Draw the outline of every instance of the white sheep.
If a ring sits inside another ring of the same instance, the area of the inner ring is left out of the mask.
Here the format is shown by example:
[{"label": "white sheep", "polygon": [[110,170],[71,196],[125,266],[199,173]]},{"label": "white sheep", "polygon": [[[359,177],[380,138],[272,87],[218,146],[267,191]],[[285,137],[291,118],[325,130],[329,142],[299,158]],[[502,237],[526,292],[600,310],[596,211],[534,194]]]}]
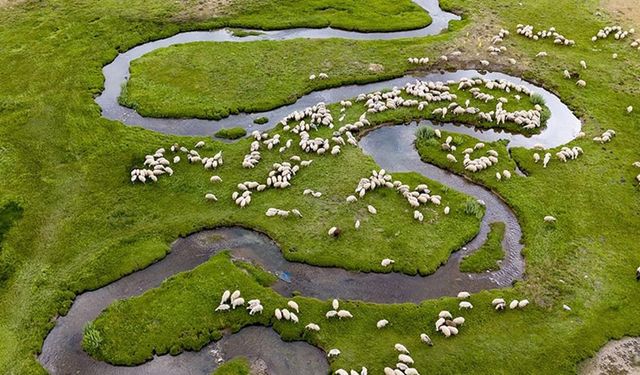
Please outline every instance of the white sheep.
[{"label": "white sheep", "polygon": [[386,258],[381,261],[381,266],[386,267],[387,267],[395,263],[395,261],[391,259],[387,258]]},{"label": "white sheep", "polygon": [[459,304],[459,309],[472,309],[473,307],[473,305],[469,302],[465,301],[461,301]]},{"label": "white sheep", "polygon": [[407,348],[403,345],[399,343],[396,343],[394,346],[394,348],[398,351],[402,353],[409,354],[411,354],[410,353]]},{"label": "white sheep", "polygon": [[470,293],[465,291],[462,291],[457,294],[457,298],[462,299],[466,299],[470,297],[471,295]]},{"label": "white sheep", "polygon": [[334,349],[336,348],[332,349],[328,352],[328,357],[335,357],[341,354],[341,351],[338,349]]},{"label": "white sheep", "polygon": [[379,320],[376,324],[376,327],[379,329],[386,327],[388,325],[389,321],[385,319],[381,319],[383,320]]}]

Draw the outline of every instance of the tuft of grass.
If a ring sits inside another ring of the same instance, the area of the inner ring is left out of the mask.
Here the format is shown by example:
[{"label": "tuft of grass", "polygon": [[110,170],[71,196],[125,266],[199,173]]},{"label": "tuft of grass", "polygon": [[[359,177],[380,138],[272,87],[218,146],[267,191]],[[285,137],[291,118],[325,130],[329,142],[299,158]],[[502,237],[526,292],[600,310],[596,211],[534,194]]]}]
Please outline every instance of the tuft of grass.
[{"label": "tuft of grass", "polygon": [[417,140],[420,141],[425,141],[431,139],[435,136],[435,132],[433,128],[429,126],[419,126],[415,132]]},{"label": "tuft of grass", "polygon": [[464,206],[464,210],[465,214],[473,216],[480,218],[483,216],[484,210],[482,206],[474,199],[469,199],[465,202]]},{"label": "tuft of grass", "polygon": [[236,357],[231,360],[223,363],[216,369],[213,371],[212,375],[250,375],[250,365],[249,360],[245,357]]},{"label": "tuft of grass", "polygon": [[256,124],[260,124],[259,125],[265,124],[270,120],[266,117],[262,116],[255,119],[252,121]]},{"label": "tuft of grass", "polygon": [[233,140],[238,139],[244,137],[247,133],[247,132],[244,128],[240,127],[234,127],[230,128],[223,128],[219,130],[214,134],[217,138]]},{"label": "tuft of grass", "polygon": [[502,246],[502,241],[504,237],[505,228],[505,224],[501,222],[495,222],[490,224],[490,231],[486,242],[478,249],[469,255],[465,256],[460,263],[460,270],[464,272],[473,272],[477,273],[487,271],[494,271],[500,268],[498,261],[504,259],[504,250]]},{"label": "tuft of grass", "polygon": [[85,351],[91,355],[97,355],[100,347],[103,341],[103,338],[101,333],[96,327],[93,322],[88,322],[85,326],[83,330],[82,347]]},{"label": "tuft of grass", "polygon": [[546,102],[544,98],[541,94],[535,93],[531,95],[530,96],[530,102],[534,105],[546,106]]}]

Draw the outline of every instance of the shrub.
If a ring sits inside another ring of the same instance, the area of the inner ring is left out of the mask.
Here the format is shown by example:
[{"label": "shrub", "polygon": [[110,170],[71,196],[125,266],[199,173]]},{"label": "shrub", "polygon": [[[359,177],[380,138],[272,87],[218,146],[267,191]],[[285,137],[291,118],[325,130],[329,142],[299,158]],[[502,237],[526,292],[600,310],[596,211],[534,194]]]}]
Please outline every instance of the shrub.
[{"label": "shrub", "polygon": [[245,136],[247,133],[245,129],[240,127],[234,127],[232,128],[225,128],[218,130],[215,134],[216,137],[224,139],[238,139]]}]

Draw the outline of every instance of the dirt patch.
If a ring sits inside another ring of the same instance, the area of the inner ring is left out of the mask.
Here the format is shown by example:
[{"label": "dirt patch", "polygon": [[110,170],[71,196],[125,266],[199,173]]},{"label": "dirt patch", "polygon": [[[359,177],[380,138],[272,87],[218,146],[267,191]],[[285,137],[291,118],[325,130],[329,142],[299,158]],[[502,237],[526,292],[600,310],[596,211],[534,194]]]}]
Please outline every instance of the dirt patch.
[{"label": "dirt patch", "polygon": [[640,25],[640,8],[638,5],[638,0],[601,0],[601,6],[609,13],[616,18],[630,22],[636,25]]},{"label": "dirt patch", "polygon": [[[233,0],[178,0],[177,3],[181,10],[176,16],[176,19],[181,20],[203,20],[221,16],[229,13],[230,6],[232,5]],[[11,0],[0,0],[0,4],[3,1],[13,1]]]},{"label": "dirt patch", "polygon": [[625,338],[623,339],[609,342],[592,358],[584,362],[580,367],[580,374],[585,375],[625,374],[634,375],[640,374],[640,338]]},{"label": "dirt patch", "polygon": [[28,0],[0,0],[0,8],[11,7],[13,7],[22,4]]},{"label": "dirt patch", "polygon": [[384,66],[380,64],[374,63],[370,63],[368,67],[368,70],[375,73],[379,73],[384,72]]}]

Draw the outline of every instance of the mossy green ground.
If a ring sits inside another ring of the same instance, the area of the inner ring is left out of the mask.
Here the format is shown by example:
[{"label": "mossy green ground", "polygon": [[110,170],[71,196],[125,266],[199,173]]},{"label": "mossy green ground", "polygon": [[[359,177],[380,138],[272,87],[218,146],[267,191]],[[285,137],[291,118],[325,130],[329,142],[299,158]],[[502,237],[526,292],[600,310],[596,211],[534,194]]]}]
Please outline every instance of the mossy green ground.
[{"label": "mossy green ground", "polygon": [[212,375],[250,375],[250,366],[248,361],[246,358],[238,357],[224,363],[214,371]]},{"label": "mossy green ground", "polygon": [[215,133],[215,137],[223,139],[227,139],[231,140],[238,139],[246,135],[247,131],[243,128],[239,127],[235,127],[233,128],[224,128],[219,130]]},{"label": "mossy green ground", "polygon": [[502,242],[505,230],[505,224],[501,222],[495,222],[490,224],[490,231],[486,242],[479,248],[471,254],[463,258],[460,264],[460,270],[464,272],[480,272],[498,270],[500,267],[498,262],[504,258],[504,250],[502,246]]},{"label": "mossy green ground", "polygon": [[[468,176],[499,193],[517,213],[524,231],[527,278],[509,290],[484,292],[471,297],[476,308],[464,314],[468,321],[458,337],[448,341],[432,332],[432,323],[439,309],[457,310],[457,300],[446,298],[414,304],[385,305],[345,303],[355,316],[351,322],[330,322],[317,338],[304,338],[323,348],[339,347],[344,354],[332,363],[333,368],[365,365],[374,371],[396,361],[392,344],[399,341],[410,347],[422,373],[573,373],[577,362],[592,354],[609,338],[639,334],[640,286],[633,277],[640,255],[632,246],[640,241],[640,194],[631,163],[639,159],[638,113],[626,114],[625,106],[640,108],[635,72],[639,69],[636,51],[623,42],[603,41],[593,44],[589,39],[600,27],[617,22],[598,9],[599,1],[549,0],[534,2],[445,0],[442,5],[462,11],[467,19],[442,36],[373,45],[385,54],[406,58],[399,46],[416,44],[410,55],[436,57],[455,48],[470,52],[490,39],[479,27],[490,21],[496,30],[523,22],[546,28],[553,26],[578,43],[572,48],[554,46],[551,41],[534,42],[515,35],[505,41],[508,51],[498,63],[513,55],[519,62],[518,66],[494,65],[540,83],[553,90],[584,119],[588,138],[572,143],[583,147],[586,155],[565,164],[555,160],[546,169],[531,160],[532,150],[513,149],[513,157],[530,176],[499,182],[491,174]],[[27,2],[0,9],[0,70],[7,79],[0,80],[0,196],[3,201],[18,201],[25,211],[5,237],[0,263],[12,270],[0,287],[0,373],[27,374],[44,372],[35,359],[55,315],[66,311],[76,293],[101,286],[164,256],[172,239],[203,227],[236,222],[259,227],[256,214],[203,204],[203,191],[212,187],[199,169],[188,167],[157,185],[131,186],[126,177],[131,166],[142,161],[143,154],[176,141],[187,143],[195,140],[157,134],[102,119],[93,98],[103,87],[101,68],[120,52],[149,40],[166,37],[185,30],[233,26],[275,28],[327,24],[299,1],[300,12],[288,19],[267,6],[254,8],[243,16],[231,15],[196,23],[177,19],[180,3],[160,1],[85,1],[52,0],[46,3]],[[119,321],[136,318],[137,304],[124,301],[125,309],[101,318],[113,335],[125,333]],[[529,298],[533,303],[526,309],[497,314],[488,307],[491,298]],[[303,237],[278,221],[262,222],[286,250],[298,244],[286,239]],[[178,309],[188,318],[193,300],[172,301],[161,289],[156,294],[162,315]],[[300,298],[305,320],[320,317],[329,303]],[[164,342],[178,343],[182,326],[159,326]],[[609,128],[617,129],[618,135],[610,144],[598,145],[589,139]],[[342,267],[366,269],[373,265],[355,258],[334,257]],[[588,82],[587,89],[576,88],[575,81],[562,79],[562,69],[570,69]],[[274,326],[288,340],[302,336],[301,328],[280,324]],[[347,172],[358,178],[375,165],[369,160],[361,160]],[[377,239],[348,244],[354,253],[374,249]],[[378,331],[373,328],[377,319],[394,316],[389,330]],[[424,330],[434,338],[435,347],[421,346],[417,335]],[[295,181],[315,182],[322,167]],[[559,219],[555,226],[544,225],[541,217],[551,214]],[[550,53],[548,59],[533,59],[541,49]],[[586,59],[590,68],[581,71],[577,61]],[[240,157],[246,148],[225,150]],[[572,306],[572,312],[561,311],[562,303]],[[221,280],[204,280],[205,288]],[[374,22],[366,26],[372,28],[388,23]],[[356,72],[352,82],[366,78]],[[139,337],[151,345],[152,337]]]}]

